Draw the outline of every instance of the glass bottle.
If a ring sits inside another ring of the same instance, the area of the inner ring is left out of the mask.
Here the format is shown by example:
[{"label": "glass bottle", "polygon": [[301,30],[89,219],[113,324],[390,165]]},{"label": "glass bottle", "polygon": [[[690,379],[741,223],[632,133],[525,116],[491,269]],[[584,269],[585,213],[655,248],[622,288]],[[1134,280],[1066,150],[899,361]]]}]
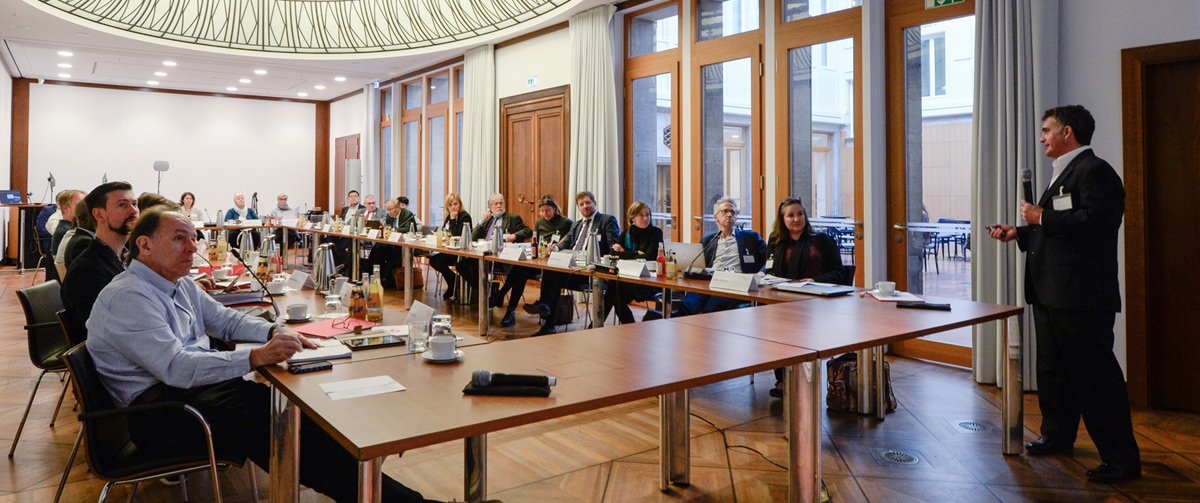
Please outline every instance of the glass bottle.
[{"label": "glass bottle", "polygon": [[228,258],[228,238],[227,231],[222,230],[217,232],[218,236],[217,238],[218,244],[218,261],[225,262]]},{"label": "glass bottle", "polygon": [[383,322],[383,289],[381,281],[381,272],[380,265],[375,265],[373,269],[373,273],[370,280],[367,297],[367,313],[366,317],[367,321],[378,322]]},{"label": "glass bottle", "polygon": [[665,266],[666,268],[666,278],[672,280],[677,279],[678,275],[678,266],[676,260],[675,252],[671,252],[668,258]]},{"label": "glass bottle", "polygon": [[657,274],[656,274],[658,278],[663,278],[666,276],[667,268],[667,261],[665,252],[664,247],[660,243],[660,246],[656,260],[657,266]]},{"label": "glass bottle", "polygon": [[364,289],[368,283],[368,273],[363,273],[362,278],[362,282],[353,284],[351,290],[349,308],[349,317],[357,319],[366,320],[367,315],[366,294]]}]

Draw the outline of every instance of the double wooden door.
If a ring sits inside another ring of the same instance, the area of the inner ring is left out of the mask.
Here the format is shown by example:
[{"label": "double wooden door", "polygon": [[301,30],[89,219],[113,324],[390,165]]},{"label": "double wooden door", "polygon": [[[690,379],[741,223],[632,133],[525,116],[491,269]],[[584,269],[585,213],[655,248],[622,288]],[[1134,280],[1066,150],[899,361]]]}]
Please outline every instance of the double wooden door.
[{"label": "double wooden door", "polygon": [[500,193],[505,196],[509,211],[518,214],[531,226],[536,218],[537,202],[542,195],[551,194],[567,214],[574,202],[567,199],[569,121],[569,89],[567,85],[545,90],[501,99],[501,138]]}]

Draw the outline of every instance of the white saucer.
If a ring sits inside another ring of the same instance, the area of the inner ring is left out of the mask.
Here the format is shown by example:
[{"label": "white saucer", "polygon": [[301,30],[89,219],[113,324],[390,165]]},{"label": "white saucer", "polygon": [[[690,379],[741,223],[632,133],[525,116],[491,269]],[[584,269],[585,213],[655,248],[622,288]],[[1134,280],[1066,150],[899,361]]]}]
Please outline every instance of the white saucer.
[{"label": "white saucer", "polygon": [[456,361],[462,358],[465,353],[461,350],[456,350],[454,357],[446,359],[436,359],[432,357],[432,353],[427,350],[425,352],[421,353],[421,357],[427,361],[434,363],[447,363]]},{"label": "white saucer", "polygon": [[279,320],[285,323],[301,323],[310,321],[313,319],[313,315],[310,311],[304,318],[293,319],[285,313],[281,314]]}]

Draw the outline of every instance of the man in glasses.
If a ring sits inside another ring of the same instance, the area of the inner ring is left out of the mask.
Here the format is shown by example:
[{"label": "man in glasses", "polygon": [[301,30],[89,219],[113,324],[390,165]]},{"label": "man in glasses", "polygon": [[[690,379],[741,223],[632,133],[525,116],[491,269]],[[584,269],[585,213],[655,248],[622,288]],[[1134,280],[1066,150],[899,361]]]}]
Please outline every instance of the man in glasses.
[{"label": "man in glasses", "polygon": [[[705,262],[715,271],[733,271],[743,273],[755,273],[763,268],[766,250],[766,244],[759,233],[752,231],[734,229],[738,213],[737,203],[731,198],[727,196],[717,200],[713,207],[714,218],[718,228],[716,232],[704,236],[701,240]],[[733,299],[689,292],[682,300],[680,310],[683,315],[721,311],[738,307],[743,302]]]}]

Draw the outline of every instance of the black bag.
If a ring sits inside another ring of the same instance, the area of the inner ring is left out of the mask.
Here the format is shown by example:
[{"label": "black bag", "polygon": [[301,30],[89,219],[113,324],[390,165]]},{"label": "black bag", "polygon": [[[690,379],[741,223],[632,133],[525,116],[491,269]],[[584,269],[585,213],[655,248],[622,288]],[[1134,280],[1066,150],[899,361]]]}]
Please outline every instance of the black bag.
[{"label": "black bag", "polygon": [[[827,361],[827,376],[828,388],[826,398],[827,408],[834,411],[858,413],[857,353],[847,353]],[[886,412],[893,412],[897,406],[897,401],[890,380],[890,364],[884,360],[883,365],[883,379],[887,400]]]}]

